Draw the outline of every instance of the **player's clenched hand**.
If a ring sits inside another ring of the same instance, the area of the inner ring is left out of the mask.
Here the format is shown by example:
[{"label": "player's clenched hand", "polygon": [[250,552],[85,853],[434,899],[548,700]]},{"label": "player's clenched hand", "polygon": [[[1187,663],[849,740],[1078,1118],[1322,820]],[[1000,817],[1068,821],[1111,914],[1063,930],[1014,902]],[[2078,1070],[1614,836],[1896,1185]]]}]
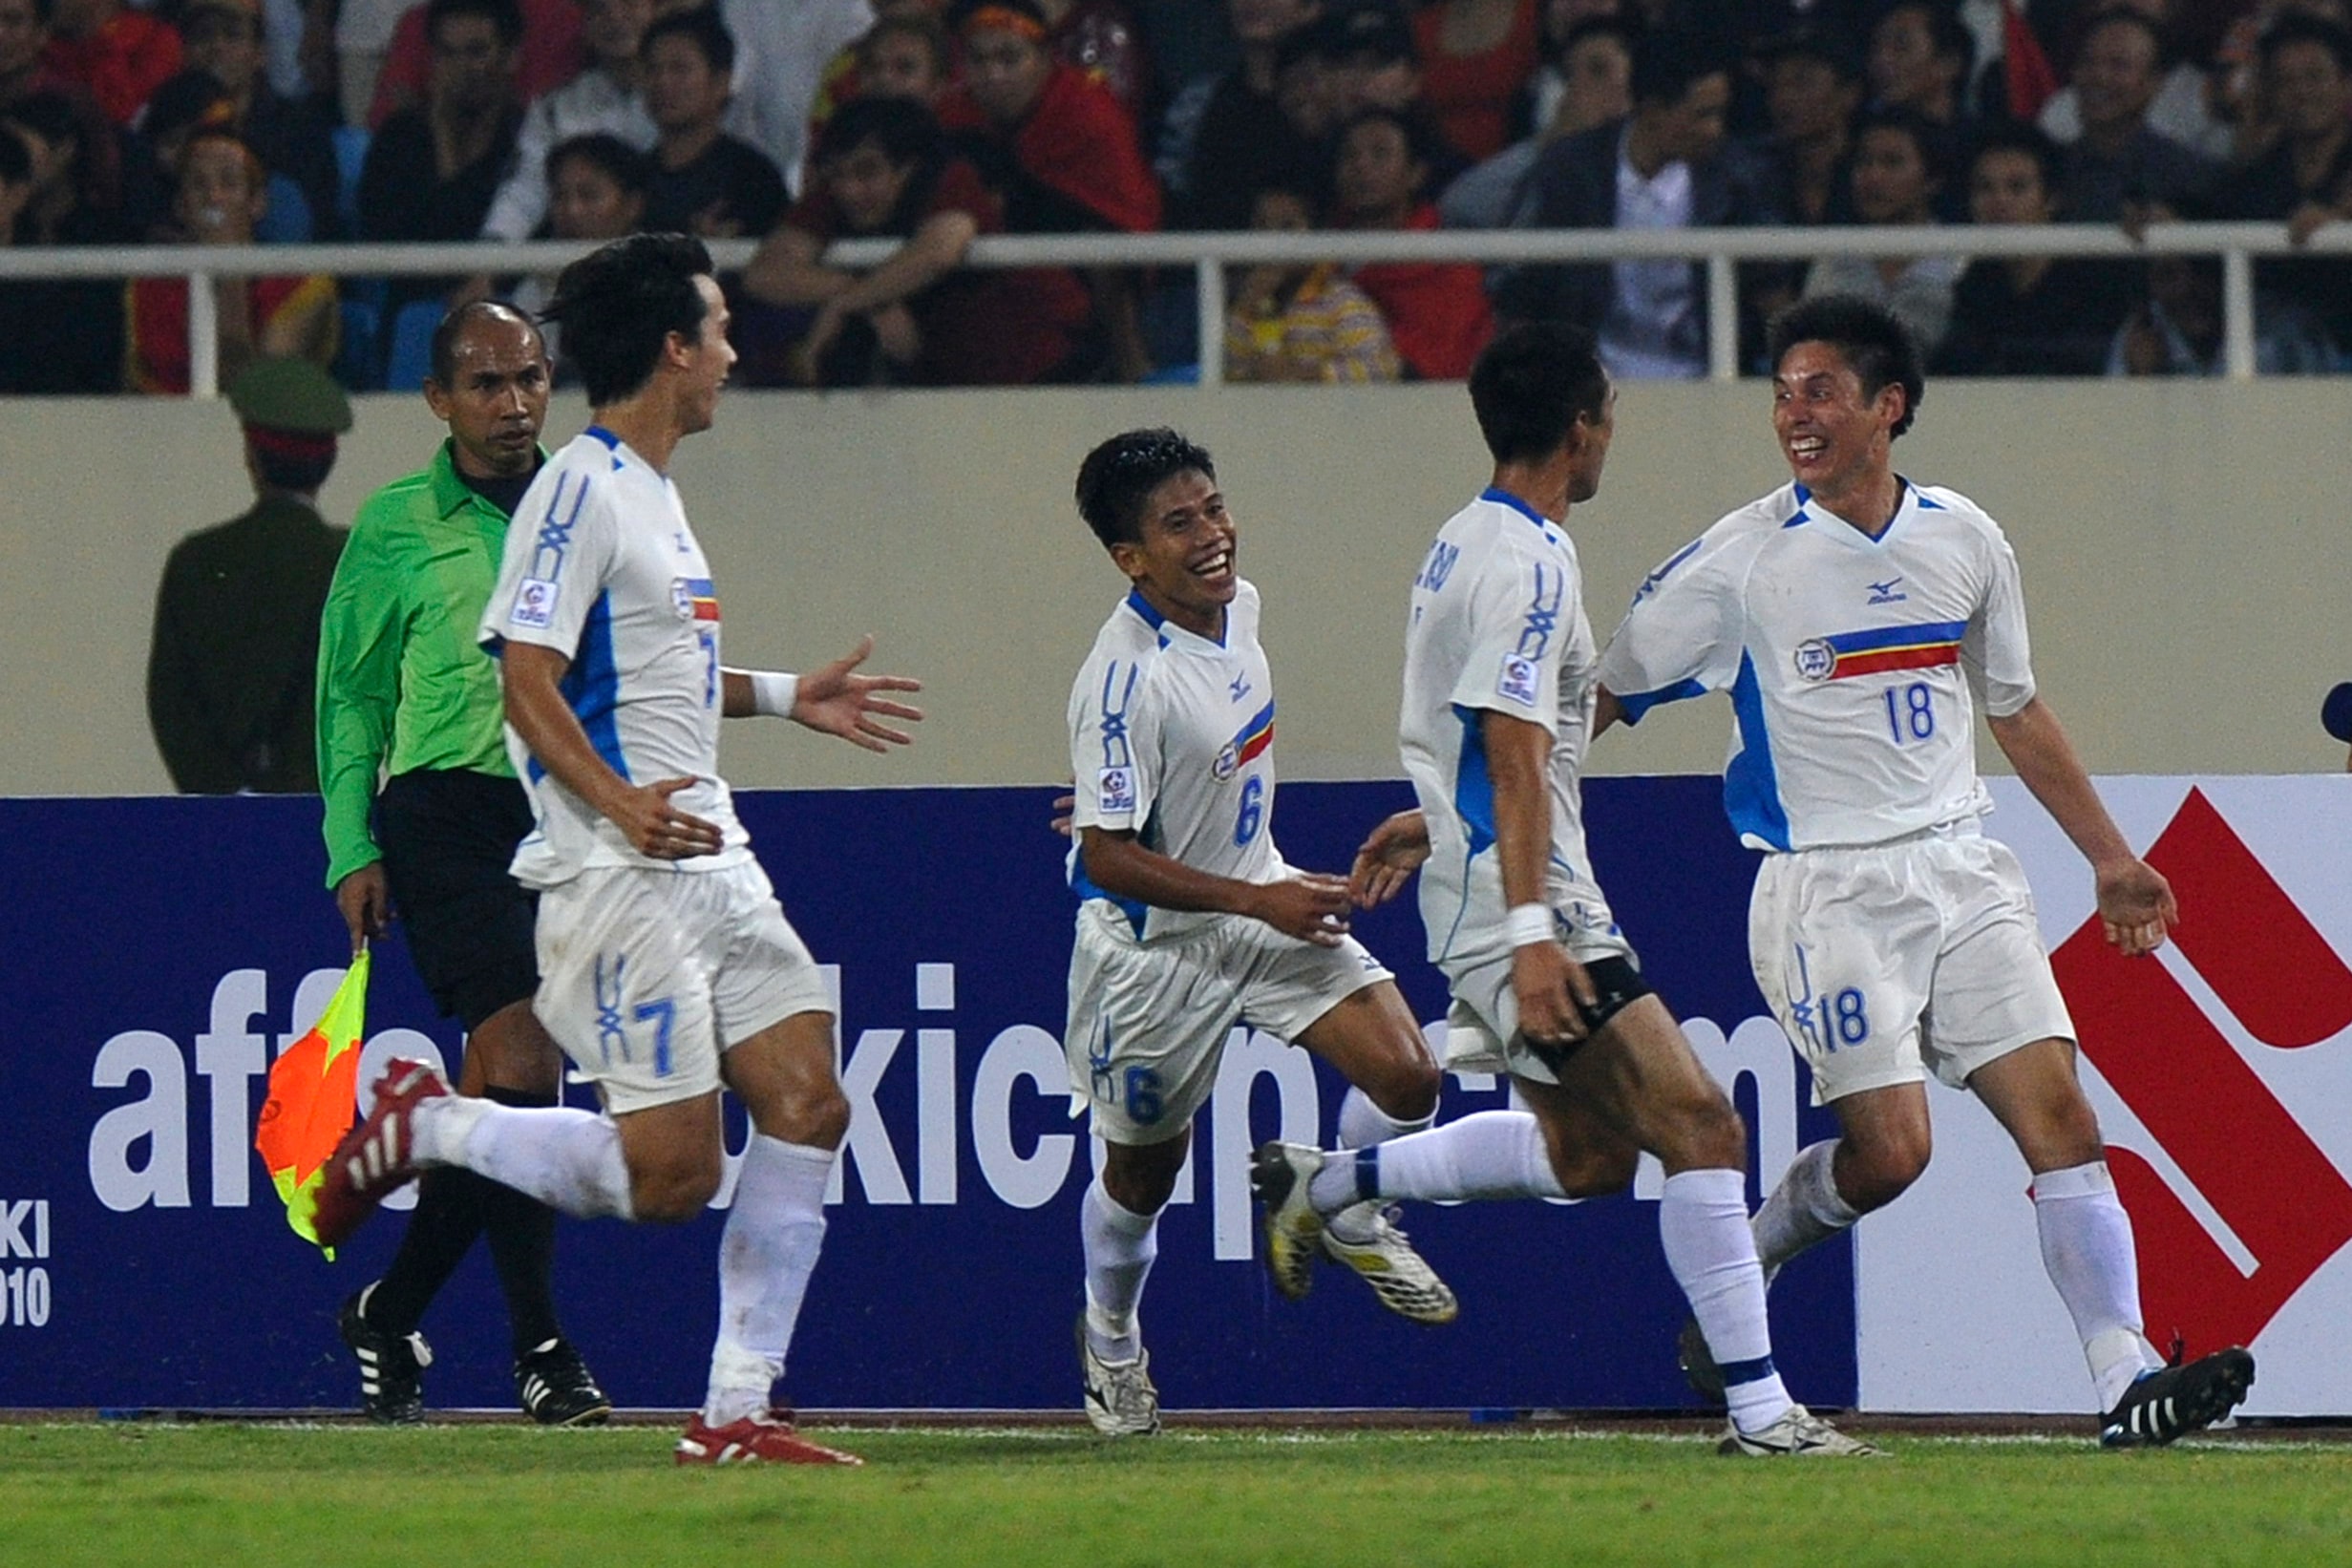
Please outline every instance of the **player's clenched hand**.
[{"label": "player's clenched hand", "polygon": [[1588,1032],[1580,1009],[1595,1005],[1598,995],[1586,971],[1560,947],[1548,942],[1518,947],[1514,954],[1513,982],[1519,1011],[1519,1031],[1539,1048],[1559,1048],[1584,1039]]},{"label": "player's clenched hand", "polygon": [[353,955],[359,953],[366,940],[383,935],[392,917],[388,879],[380,860],[354,870],[337,883],[333,895],[350,933]]},{"label": "player's clenched hand", "polygon": [[1349,880],[1350,896],[1357,906],[1369,909],[1389,901],[1406,887],[1415,870],[1429,858],[1430,851],[1426,820],[1417,809],[1395,814],[1379,824],[1357,852]]},{"label": "player's clenched hand", "polygon": [[722,832],[716,825],[672,805],[669,797],[698,782],[689,776],[665,779],[628,790],[607,813],[634,848],[652,858],[680,859],[716,853],[723,845]]},{"label": "player's clenched hand", "polygon": [[1257,885],[1252,891],[1249,907],[1242,912],[1292,937],[1323,946],[1336,946],[1347,933],[1349,905],[1347,881],[1335,876],[1301,873],[1278,882]]},{"label": "player's clenched hand", "polygon": [[2096,884],[2097,904],[2107,941],[2126,956],[2139,956],[2162,947],[2172,927],[2179,922],[2177,907],[2167,879],[2143,860],[2133,858],[2098,871]]},{"label": "player's clenched hand", "polygon": [[869,633],[845,656],[800,677],[791,717],[807,728],[837,736],[869,751],[882,752],[892,745],[910,745],[912,736],[877,721],[879,717],[920,722],[922,710],[880,696],[881,691],[920,691],[922,682],[908,677],[890,675],[862,675],[855,672],[873,650],[874,639]]},{"label": "player's clenched hand", "polygon": [[1057,795],[1052,804],[1053,816],[1050,820],[1051,829],[1064,837],[1074,837],[1074,813],[1076,798],[1073,793]]}]

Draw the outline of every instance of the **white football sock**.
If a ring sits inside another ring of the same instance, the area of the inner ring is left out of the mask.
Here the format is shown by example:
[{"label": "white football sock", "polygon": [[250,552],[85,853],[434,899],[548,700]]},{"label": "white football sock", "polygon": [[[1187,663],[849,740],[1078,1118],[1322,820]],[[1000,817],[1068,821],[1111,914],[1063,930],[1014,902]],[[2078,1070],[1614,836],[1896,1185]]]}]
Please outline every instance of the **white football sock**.
[{"label": "white football sock", "polygon": [[1833,1160],[1838,1141],[1833,1139],[1811,1145],[1799,1153],[1750,1223],[1767,1285],[1784,1264],[1807,1248],[1854,1224],[1861,1215],[1839,1195],[1833,1179]]},{"label": "white football sock", "polygon": [[1668,1265],[1688,1301],[1724,1378],[1732,1423],[1743,1432],[1758,1431],[1777,1421],[1792,1405],[1771,1359],[1764,1283],[1745,1204],[1745,1173],[1727,1169],[1701,1169],[1673,1174],[1664,1181],[1659,1218],[1661,1237]]},{"label": "white football sock", "polygon": [[719,1253],[720,1322],[712,1353],[704,1421],[721,1427],[766,1409],[772,1401],[826,1229],[822,1204],[836,1151],[790,1143],[754,1132],[744,1154]]},{"label": "white football sock", "polygon": [[[1430,1128],[1435,1112],[1409,1122],[1396,1120],[1381,1110],[1361,1089],[1351,1086],[1343,1100],[1338,1118],[1339,1141],[1344,1152],[1386,1146],[1400,1138],[1420,1134]],[[1362,1242],[1370,1239],[1379,1226],[1379,1204],[1367,1200],[1342,1204],[1325,1218],[1327,1227],[1345,1240]],[[1309,1200],[1314,1201],[1314,1184],[1310,1180]]]},{"label": "white football sock", "polygon": [[1334,1212],[1360,1198],[1444,1200],[1565,1197],[1550,1163],[1537,1117],[1527,1112],[1487,1111],[1382,1144],[1375,1153],[1329,1153],[1309,1186],[1310,1202],[1321,1212]]},{"label": "white football sock", "polygon": [[1156,1215],[1137,1215],[1110,1197],[1098,1174],[1087,1190],[1081,1204],[1081,1233],[1086,1270],[1087,1331],[1095,1353],[1107,1361],[1131,1361],[1142,1350],[1136,1313],[1146,1280],[1156,1255]]},{"label": "white football sock", "polygon": [[2129,1217],[2117,1197],[2108,1166],[2102,1160],[2036,1176],[2031,1185],[2041,1249],[2046,1271],[2069,1312],[2083,1345],[2103,1413],[2112,1409],[2140,1372],[2162,1363],[2144,1338],[2138,1295],[2134,1241]]},{"label": "white football sock", "polygon": [[607,1116],[583,1110],[555,1107],[513,1108],[482,1098],[452,1095],[426,1101],[410,1119],[415,1156],[420,1165],[457,1165],[534,1197],[562,1213],[578,1218],[634,1218],[631,1186],[616,1126]]}]

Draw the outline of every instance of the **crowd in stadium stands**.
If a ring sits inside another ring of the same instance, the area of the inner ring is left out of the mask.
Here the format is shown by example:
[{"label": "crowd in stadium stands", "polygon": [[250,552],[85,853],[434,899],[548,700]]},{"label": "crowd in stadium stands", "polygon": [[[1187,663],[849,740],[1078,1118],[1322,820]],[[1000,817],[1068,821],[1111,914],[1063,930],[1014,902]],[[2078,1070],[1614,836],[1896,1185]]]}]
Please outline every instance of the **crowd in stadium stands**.
[{"label": "crowd in stadium stands", "polygon": [[[1839,226],[2284,220],[2298,238],[2352,214],[2352,0],[0,0],[0,243],[19,246],[608,238],[643,226],[761,241],[734,292],[745,381],[758,386],[988,385],[1181,377],[1198,354],[1187,268],[965,268],[965,247],[985,235],[1257,229],[1820,227],[1818,259],[1738,269],[1744,364],[1774,307],[1833,289],[1881,299],[1916,329],[1945,374],[2216,374],[2223,324],[2218,259],[1875,258],[1840,244]],[[1593,327],[1621,376],[1697,376],[1706,367],[1707,292],[1697,262],[1490,266],[1426,262],[1235,267],[1224,348],[1236,380],[1456,379],[1499,322],[1556,316]],[[307,354],[356,388],[414,386],[438,314],[468,297],[544,301],[548,279],[484,276],[377,280],[292,275],[216,282],[222,379],[257,354]],[[0,282],[0,392],[178,392],[189,383],[185,282]],[[2314,252],[2257,264],[2257,364],[2267,372],[2352,370],[2352,262]],[[825,265],[830,241],[894,237],[902,249],[869,270]]]}]

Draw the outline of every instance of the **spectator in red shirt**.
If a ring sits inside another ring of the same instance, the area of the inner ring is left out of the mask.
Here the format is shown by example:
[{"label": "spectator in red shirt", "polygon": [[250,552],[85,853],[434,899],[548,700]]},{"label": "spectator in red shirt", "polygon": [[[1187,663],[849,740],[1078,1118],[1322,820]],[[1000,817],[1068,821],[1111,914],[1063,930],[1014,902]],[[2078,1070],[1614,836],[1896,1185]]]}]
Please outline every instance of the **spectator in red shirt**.
[{"label": "spectator in red shirt", "polygon": [[976,134],[977,144],[1007,162],[1006,190],[1007,228],[1014,232],[1143,231],[1157,228],[1161,214],[1161,193],[1139,149],[1134,120],[1108,89],[1051,55],[1046,21],[1030,0],[986,0],[967,10],[961,23],[966,80],[943,99],[940,118],[950,130]]},{"label": "spectator in red shirt", "polygon": [[1540,61],[1536,0],[1431,0],[1415,14],[1412,25],[1421,74],[1421,101],[1440,135],[1459,153],[1474,161],[1494,156],[1512,140],[1511,114],[1515,102]]},{"label": "spectator in red shirt", "polygon": [[[524,26],[518,55],[516,85],[519,100],[526,105],[576,76],[589,64],[583,34],[582,10],[576,0],[519,0]],[[403,13],[392,34],[369,112],[369,126],[379,129],[395,114],[424,98],[434,57],[423,0]]]},{"label": "spectator in red shirt", "polygon": [[[1001,202],[969,161],[953,154],[929,110],[903,98],[865,97],[843,105],[830,120],[816,149],[814,188],[770,234],[742,277],[752,300],[778,307],[769,343],[744,343],[746,380],[835,386],[881,382],[930,385],[1008,385],[1072,378],[1084,366],[1091,305],[1085,287],[1066,269],[964,271],[959,265],[975,237],[1002,229]],[[886,263],[863,275],[821,264],[824,249],[837,238],[896,236],[906,242]]]},{"label": "spectator in red shirt", "polygon": [[[1480,268],[1472,264],[1402,262],[1363,265],[1355,270],[1354,281],[1380,307],[1400,356],[1414,378],[1429,380],[1461,380],[1492,332],[1492,321]],[[1434,230],[1440,226],[1437,210],[1427,195],[1430,165],[1429,134],[1406,114],[1371,109],[1349,122],[1338,139],[1334,181],[1340,226],[1357,229]]]},{"label": "spectator in red shirt", "polygon": [[121,0],[56,0],[50,16],[52,35],[44,53],[47,65],[57,74],[85,88],[117,126],[128,126],[158,86],[181,70],[183,46],[178,31],[150,12],[128,9]]}]

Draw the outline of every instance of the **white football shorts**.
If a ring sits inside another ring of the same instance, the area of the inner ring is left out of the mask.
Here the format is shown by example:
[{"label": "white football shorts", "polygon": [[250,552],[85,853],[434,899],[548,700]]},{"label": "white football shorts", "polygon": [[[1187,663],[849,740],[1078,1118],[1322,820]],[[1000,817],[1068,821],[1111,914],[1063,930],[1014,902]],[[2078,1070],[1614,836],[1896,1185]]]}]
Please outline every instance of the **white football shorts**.
[{"label": "white football shorts", "polygon": [[[1487,951],[1474,964],[1443,965],[1451,996],[1443,1067],[1455,1072],[1501,1072],[1545,1084],[1557,1084],[1557,1072],[1520,1037],[1511,950]],[[1640,969],[1639,957],[1613,921],[1582,922],[1555,909],[1555,925],[1569,955],[1581,964],[1616,957]]]},{"label": "white football shorts", "polygon": [[1241,1023],[1290,1041],[1356,991],[1393,976],[1352,937],[1327,948],[1288,937],[1254,919],[1228,915],[1168,942],[1139,945],[1125,916],[1106,901],[1090,899],[1080,909],[1070,969],[1069,1021],[1064,1039],[1072,1090],[1072,1112],[1091,1107],[1092,1130],[1111,1143],[1146,1146],[1178,1135],[1212,1093],[1228,1032]]},{"label": "white football shorts", "polygon": [[725,869],[698,872],[625,867],[591,868],[540,895],[536,932],[540,981],[534,1006],[543,1025],[573,1062],[598,1084],[607,1111],[616,1115],[694,1097],[720,1088],[720,1052],[801,1011],[831,1012],[834,1005],[816,962],[785,918],[767,876],[754,859],[746,859]]},{"label": "white football shorts", "polygon": [[1969,822],[1872,846],[1766,855],[1750,900],[1749,943],[1754,976],[1773,1013],[1812,1071],[1814,1104],[1826,1104],[1854,1092],[1923,1080],[1930,1067],[1943,1083],[1962,1088],[1975,1070],[2044,1038],[2074,1039],[2074,1028],[2041,941],[2031,892],[2014,854]]}]

